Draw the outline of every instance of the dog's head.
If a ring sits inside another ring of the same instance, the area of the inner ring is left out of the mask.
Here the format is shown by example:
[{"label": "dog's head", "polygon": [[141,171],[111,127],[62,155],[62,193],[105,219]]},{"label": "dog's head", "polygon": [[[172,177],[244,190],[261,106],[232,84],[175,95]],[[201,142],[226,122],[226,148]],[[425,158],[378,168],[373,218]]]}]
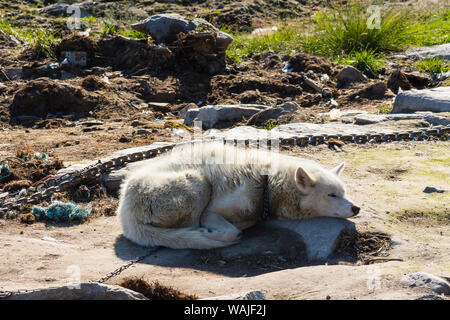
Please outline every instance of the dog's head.
[{"label": "dog's head", "polygon": [[311,168],[297,167],[295,174],[295,180],[297,187],[302,195],[302,205],[304,209],[310,212],[315,216],[321,216],[345,218],[349,218],[355,216],[359,213],[360,208],[354,204],[352,200],[347,197],[345,193],[345,186],[339,177],[346,163],[342,163],[331,170],[319,169],[321,170],[315,170]]}]

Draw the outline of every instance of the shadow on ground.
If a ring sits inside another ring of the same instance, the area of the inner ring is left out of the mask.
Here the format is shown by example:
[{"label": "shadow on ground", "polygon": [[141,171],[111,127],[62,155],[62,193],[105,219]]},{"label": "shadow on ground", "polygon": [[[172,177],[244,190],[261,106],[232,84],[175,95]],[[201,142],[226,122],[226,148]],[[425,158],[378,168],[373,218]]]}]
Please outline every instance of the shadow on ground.
[{"label": "shadow on ground", "polygon": [[[356,262],[356,256],[347,252],[339,256],[335,256],[325,261],[308,261],[304,242],[298,234],[291,230],[264,225],[258,225],[250,229],[245,230],[242,239],[239,243],[232,246],[213,250],[177,249],[162,248],[140,262],[145,264],[169,267],[189,268],[234,277],[254,276],[280,270],[323,264],[336,264],[340,261]],[[121,236],[116,239],[115,246],[116,255],[123,260],[131,260],[143,255],[153,249],[141,247]]]}]

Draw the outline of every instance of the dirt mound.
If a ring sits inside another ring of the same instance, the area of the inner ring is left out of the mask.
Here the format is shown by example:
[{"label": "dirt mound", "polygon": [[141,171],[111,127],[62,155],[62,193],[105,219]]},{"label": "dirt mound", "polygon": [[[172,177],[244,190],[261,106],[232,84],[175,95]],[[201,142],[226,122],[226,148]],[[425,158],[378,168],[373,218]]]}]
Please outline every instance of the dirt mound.
[{"label": "dirt mound", "polygon": [[403,90],[410,90],[412,87],[405,74],[400,70],[395,70],[390,76],[387,83],[387,87],[392,90],[395,94],[397,94],[400,87]]},{"label": "dirt mound", "polygon": [[94,109],[100,102],[99,97],[92,95],[82,88],[44,78],[28,82],[15,93],[10,109],[11,117],[16,117],[22,115],[30,115],[40,117],[46,117],[49,113],[54,114],[63,113],[61,114],[78,113],[86,114]]},{"label": "dirt mound", "polygon": [[97,45],[97,41],[90,37],[74,34],[72,34],[62,39],[57,46],[55,51],[58,58],[66,51],[82,51],[86,52],[88,65],[89,67],[95,60],[96,54],[99,50]]},{"label": "dirt mound", "polygon": [[[12,120],[18,120],[22,116],[46,117],[50,115],[58,115],[71,114],[77,117],[87,116],[90,112],[94,112],[101,117],[106,115],[112,109],[118,112],[127,110],[131,108],[128,102],[121,98],[113,90],[108,90],[108,96],[104,90],[99,90],[92,92],[85,90],[76,83],[65,83],[45,78],[41,78],[24,84],[15,92],[12,103],[9,108],[10,114]],[[83,80],[84,84],[90,86],[94,85],[99,86],[99,80],[94,78]]]},{"label": "dirt mound", "polygon": [[216,40],[217,34],[215,30],[206,26],[201,30],[193,30],[187,33],[180,33],[178,36],[178,40],[174,42],[175,46],[172,49],[176,56],[177,61],[183,65],[193,66],[197,71],[213,74],[225,69],[225,51],[218,51],[216,45]]},{"label": "dirt mound", "polygon": [[293,56],[289,59],[289,66],[293,71],[298,72],[303,72],[312,71],[318,73],[324,73],[330,75],[334,75],[335,71],[331,63],[324,58],[318,57],[303,53],[300,53]]},{"label": "dirt mound", "polygon": [[0,182],[0,189],[4,189],[4,191],[17,191],[23,188],[27,188],[33,183],[37,182],[42,179],[50,175],[54,174],[60,169],[64,168],[62,161],[56,159],[50,162],[37,159],[32,160],[21,163],[8,161],[9,168],[11,175],[1,181]]}]

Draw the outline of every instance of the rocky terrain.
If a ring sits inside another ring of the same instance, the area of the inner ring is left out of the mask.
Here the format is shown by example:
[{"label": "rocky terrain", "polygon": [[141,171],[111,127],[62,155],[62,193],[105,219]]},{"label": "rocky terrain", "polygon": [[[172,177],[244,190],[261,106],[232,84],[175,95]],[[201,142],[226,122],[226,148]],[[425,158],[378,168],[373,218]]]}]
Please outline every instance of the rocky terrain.
[{"label": "rocky terrain", "polygon": [[[159,282],[200,298],[208,298],[258,290],[247,297],[274,299],[448,299],[450,292],[449,278],[450,168],[449,148],[450,104],[449,72],[432,73],[419,70],[417,61],[436,57],[448,65],[450,50],[449,43],[389,53],[376,75],[339,60],[305,52],[269,50],[255,51],[235,59],[229,50],[242,34],[259,37],[258,32],[287,21],[305,21],[329,7],[324,1],[272,1],[268,0],[228,1],[78,1],[80,28],[69,28],[74,1],[29,1],[0,2],[0,256],[0,291],[61,286],[68,283],[67,269],[74,266],[80,270],[81,282],[94,281],[131,260],[146,254],[148,249],[137,246],[123,238],[115,215],[118,187],[127,171],[140,161],[92,179],[81,179],[66,189],[34,203],[19,203],[19,199],[30,196],[65,174],[69,175],[114,155],[127,156],[168,143],[176,143],[199,132],[205,138],[259,139],[268,135],[281,141],[279,152],[313,159],[329,168],[343,161],[348,162],[343,178],[353,199],[362,205],[362,213],[348,221],[331,219],[285,223],[266,222],[246,233],[240,244],[218,251],[160,249],[106,282],[112,285],[130,277]],[[37,206],[46,208],[55,201],[86,208],[89,216],[78,221],[60,221],[34,214]],[[85,285],[86,294],[101,299],[143,299],[143,295],[114,287]],[[65,289],[37,292],[34,298],[79,299]],[[425,136],[408,135],[381,142],[370,135],[414,132],[428,130]],[[346,142],[343,135],[366,135],[365,140]],[[17,202],[15,209],[2,210],[4,204]],[[318,134],[324,138],[315,142],[307,139]]]}]

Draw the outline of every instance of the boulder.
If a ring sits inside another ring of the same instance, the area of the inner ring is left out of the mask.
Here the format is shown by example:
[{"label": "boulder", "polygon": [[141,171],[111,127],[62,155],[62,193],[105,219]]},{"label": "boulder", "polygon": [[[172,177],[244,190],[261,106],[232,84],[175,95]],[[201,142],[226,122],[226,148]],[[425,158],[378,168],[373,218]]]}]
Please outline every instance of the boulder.
[{"label": "boulder", "polygon": [[404,113],[418,111],[446,112],[450,112],[450,87],[436,87],[438,88],[419,90],[414,89],[398,94],[395,99],[392,113]]},{"label": "boulder", "polygon": [[353,82],[363,82],[367,80],[367,77],[359,70],[351,66],[347,66],[342,69],[341,69],[337,75],[338,84],[338,87],[342,87],[349,84]]},{"label": "boulder", "polygon": [[202,121],[202,125],[203,129],[220,128],[230,126],[240,121],[244,118],[249,118],[267,107],[262,105],[248,104],[246,105],[242,104],[240,105],[210,105],[197,109],[191,109],[187,111],[184,123],[190,126],[194,125],[194,121]]},{"label": "boulder", "polygon": [[284,109],[280,107],[273,107],[275,108],[270,108],[260,111],[252,116],[250,118],[247,123],[249,125],[262,125],[267,122],[267,121],[272,119],[274,120],[278,119],[281,115],[289,113],[289,112]]},{"label": "boulder", "polygon": [[428,289],[434,292],[439,294],[450,295],[450,286],[449,282],[444,279],[428,273],[422,272],[411,273],[406,275],[402,278],[401,283],[406,286],[413,287],[423,288]]},{"label": "boulder", "polygon": [[38,289],[28,292],[15,293],[5,299],[9,300],[149,300],[141,294],[123,287],[114,285],[109,285],[97,283],[80,283],[79,288],[75,287],[66,286],[47,288]]},{"label": "boulder", "polygon": [[207,21],[201,18],[197,18],[190,20],[178,14],[157,14],[137,23],[133,24],[132,28],[136,30],[150,35],[154,39],[156,43],[163,43],[168,44],[177,40],[177,35],[180,33],[184,33],[206,26],[215,30],[216,34],[216,48],[220,51],[225,51],[229,45],[234,40],[231,36],[215,27]]},{"label": "boulder", "polygon": [[55,3],[50,5],[43,8],[38,11],[41,14],[57,17],[68,17],[76,12],[71,8],[78,7],[80,10],[80,18],[91,16],[94,6],[94,2],[90,1],[86,1],[84,2],[71,4],[63,3]]}]

